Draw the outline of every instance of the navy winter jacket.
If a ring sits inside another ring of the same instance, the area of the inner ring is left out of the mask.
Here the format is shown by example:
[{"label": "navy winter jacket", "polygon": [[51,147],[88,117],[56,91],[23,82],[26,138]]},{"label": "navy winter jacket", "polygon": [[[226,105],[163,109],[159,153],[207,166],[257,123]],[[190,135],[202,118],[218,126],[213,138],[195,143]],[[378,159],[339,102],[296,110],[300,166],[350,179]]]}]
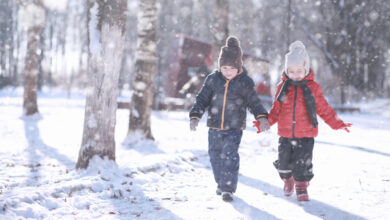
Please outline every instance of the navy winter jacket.
[{"label": "navy winter jacket", "polygon": [[214,129],[226,130],[233,129],[238,129],[243,130],[246,126],[246,109],[248,108],[255,118],[267,117],[267,112],[262,105],[254,88],[254,81],[248,76],[247,72],[244,68],[237,76],[230,80],[226,79],[218,69],[209,75],[208,75],[200,91],[197,95],[196,100],[190,112],[190,118],[196,118],[200,119],[205,111],[206,108],[208,108],[207,126]]}]

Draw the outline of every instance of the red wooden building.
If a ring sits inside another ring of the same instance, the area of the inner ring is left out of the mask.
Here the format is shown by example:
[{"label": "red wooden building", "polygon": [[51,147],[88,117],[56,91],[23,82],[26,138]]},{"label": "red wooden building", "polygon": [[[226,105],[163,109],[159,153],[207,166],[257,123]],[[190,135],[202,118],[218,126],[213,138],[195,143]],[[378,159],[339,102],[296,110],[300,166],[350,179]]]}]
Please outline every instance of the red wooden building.
[{"label": "red wooden building", "polygon": [[[170,65],[168,69],[167,78],[165,86],[165,99],[162,108],[167,108],[168,102],[177,102],[171,105],[186,105],[185,100],[180,104],[180,99],[188,99],[194,96],[198,91],[202,85],[205,77],[214,69],[211,51],[212,51],[212,47],[210,43],[199,40],[183,35],[178,35],[172,46],[172,51],[170,59]],[[256,84],[261,83],[265,85],[269,85],[269,61],[243,52],[243,62],[245,67],[250,75],[254,80]],[[188,106],[184,106],[186,109]]]}]

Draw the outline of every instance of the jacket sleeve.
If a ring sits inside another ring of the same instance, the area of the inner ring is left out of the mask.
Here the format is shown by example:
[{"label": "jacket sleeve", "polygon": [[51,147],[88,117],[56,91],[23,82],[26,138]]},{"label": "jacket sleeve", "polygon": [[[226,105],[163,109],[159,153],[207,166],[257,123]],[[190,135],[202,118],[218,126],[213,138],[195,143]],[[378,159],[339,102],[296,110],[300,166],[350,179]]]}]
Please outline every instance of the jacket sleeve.
[{"label": "jacket sleeve", "polygon": [[337,129],[341,128],[344,124],[344,123],[338,116],[332,107],[329,105],[324,96],[320,85],[316,83],[315,86],[315,90],[316,110],[317,114],[333,129]]},{"label": "jacket sleeve", "polygon": [[277,88],[276,95],[275,93],[273,104],[271,108],[270,113],[269,112],[268,118],[270,126],[271,126],[276,123],[277,123],[279,119],[279,115],[281,104],[278,100],[277,102],[277,97],[282,87],[282,83],[280,83]]},{"label": "jacket sleeve", "polygon": [[191,119],[196,118],[196,119],[200,119],[204,113],[205,109],[209,106],[212,95],[212,81],[211,74],[207,76],[203,85],[196,97],[195,103],[190,111],[189,116]]},{"label": "jacket sleeve", "polygon": [[246,83],[246,94],[245,92],[246,96],[247,106],[250,112],[254,115],[255,119],[258,119],[264,117],[268,118],[268,114],[267,112],[261,103],[261,102],[256,92],[254,87],[254,83],[252,79],[250,78],[249,77]]}]

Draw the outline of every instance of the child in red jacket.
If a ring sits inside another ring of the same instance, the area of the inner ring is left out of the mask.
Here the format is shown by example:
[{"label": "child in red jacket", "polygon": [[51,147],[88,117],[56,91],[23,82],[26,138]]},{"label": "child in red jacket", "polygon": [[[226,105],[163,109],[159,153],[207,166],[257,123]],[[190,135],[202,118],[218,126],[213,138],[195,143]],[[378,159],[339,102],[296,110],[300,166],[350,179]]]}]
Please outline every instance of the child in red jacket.
[{"label": "child in red jacket", "polygon": [[304,45],[299,40],[290,45],[289,50],[285,57],[285,69],[282,75],[282,82],[277,86],[277,90],[273,104],[268,117],[270,125],[278,123],[278,135],[280,136],[278,150],[278,159],[274,163],[284,183],[284,192],[286,196],[291,196],[295,187],[297,198],[300,201],[308,201],[307,187],[310,181],[313,177],[312,166],[312,155],[314,143],[314,138],[318,133],[317,113],[332,129],[343,129],[349,132],[350,123],[344,123],[328,103],[324,97],[319,84],[314,81],[314,73],[310,66],[310,61]]}]

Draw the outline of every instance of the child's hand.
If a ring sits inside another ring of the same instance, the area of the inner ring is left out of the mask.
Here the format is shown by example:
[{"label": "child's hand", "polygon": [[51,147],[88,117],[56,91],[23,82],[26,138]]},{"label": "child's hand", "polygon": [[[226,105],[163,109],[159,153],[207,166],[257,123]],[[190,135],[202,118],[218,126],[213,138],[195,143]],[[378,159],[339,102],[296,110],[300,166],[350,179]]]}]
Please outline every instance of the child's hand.
[{"label": "child's hand", "polygon": [[257,129],[257,133],[258,133],[262,132],[260,130],[260,122],[256,121],[253,121],[253,127],[256,127]]},{"label": "child's hand", "polygon": [[190,120],[190,130],[192,131],[196,131],[196,127],[198,126],[199,120],[199,119],[194,118]]},{"label": "child's hand", "polygon": [[350,123],[345,123],[338,129],[343,129],[349,133],[350,131],[351,130],[347,129],[353,125]]},{"label": "child's hand", "polygon": [[270,129],[270,126],[267,118],[261,118],[257,119],[257,121],[253,121],[253,126],[257,128],[258,129],[257,133],[263,132]]}]

